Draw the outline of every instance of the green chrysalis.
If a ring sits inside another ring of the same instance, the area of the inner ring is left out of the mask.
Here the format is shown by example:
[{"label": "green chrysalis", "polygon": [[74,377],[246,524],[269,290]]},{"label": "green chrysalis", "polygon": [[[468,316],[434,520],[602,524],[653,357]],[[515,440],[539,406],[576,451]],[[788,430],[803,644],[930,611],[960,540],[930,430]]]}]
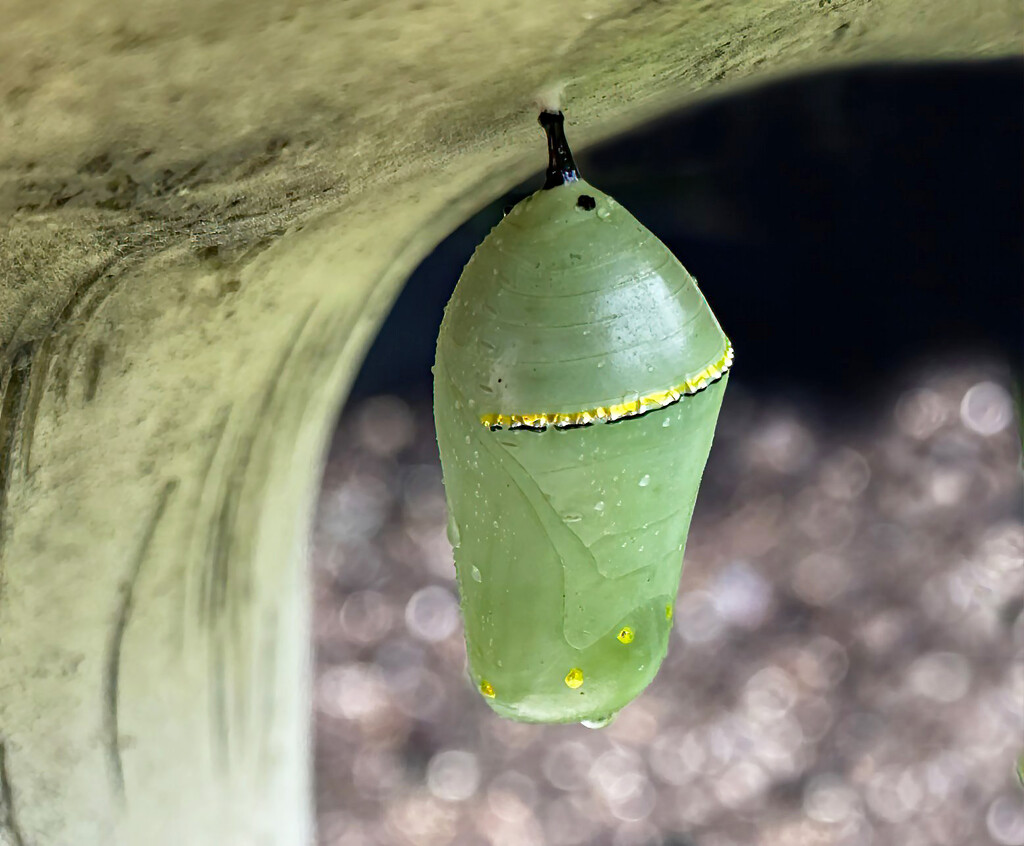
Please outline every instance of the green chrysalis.
[{"label": "green chrysalis", "polygon": [[641,692],[654,677],[666,652],[686,536],[732,361],[732,349],[695,282],[669,250],[621,206],[580,178],[562,130],[562,114],[545,112],[539,119],[548,134],[550,162],[544,188],[518,204],[484,239],[465,268],[444,314],[434,368],[435,416],[472,680],[489,705],[503,716],[522,721],[603,723]]}]

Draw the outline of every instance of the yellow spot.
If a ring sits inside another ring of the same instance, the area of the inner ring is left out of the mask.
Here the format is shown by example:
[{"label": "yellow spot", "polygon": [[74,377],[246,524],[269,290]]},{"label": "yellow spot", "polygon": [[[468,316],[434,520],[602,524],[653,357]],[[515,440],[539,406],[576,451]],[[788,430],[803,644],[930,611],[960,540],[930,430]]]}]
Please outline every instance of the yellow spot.
[{"label": "yellow spot", "polygon": [[566,676],[564,681],[567,686],[572,689],[578,688],[583,684],[584,678],[582,669],[577,667],[571,669]]},{"label": "yellow spot", "polygon": [[483,696],[490,698],[495,698],[495,688],[487,681],[483,679],[480,683],[480,691]]},{"label": "yellow spot", "polygon": [[631,627],[625,626],[618,632],[617,639],[624,644],[630,644],[634,639],[634,632]]},{"label": "yellow spot", "polygon": [[673,606],[670,604],[665,606],[665,617],[667,621],[671,621],[673,617]]},{"label": "yellow spot", "polygon": [[481,423],[491,429],[522,427],[544,429],[551,425],[561,428],[599,422],[607,422],[640,415],[650,410],[667,406],[678,401],[684,396],[698,392],[723,376],[732,367],[734,352],[730,341],[726,340],[726,347],[721,357],[687,380],[665,390],[654,391],[620,403],[572,412],[540,412],[517,414],[490,413],[480,416]]}]

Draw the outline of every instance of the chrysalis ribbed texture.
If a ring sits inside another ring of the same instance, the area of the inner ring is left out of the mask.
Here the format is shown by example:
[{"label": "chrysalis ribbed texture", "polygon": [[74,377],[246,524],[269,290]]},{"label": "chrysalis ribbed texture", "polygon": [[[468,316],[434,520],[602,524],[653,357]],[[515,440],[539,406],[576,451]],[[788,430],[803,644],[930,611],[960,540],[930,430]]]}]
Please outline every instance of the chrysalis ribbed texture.
[{"label": "chrysalis ribbed texture", "polygon": [[517,205],[489,234],[469,261],[448,304],[438,340],[435,370],[435,415],[465,627],[471,677],[486,702],[503,717],[535,722],[606,721],[650,683],[666,652],[688,528],[727,379],[732,349],[693,279],[662,243],[611,198],[581,180],[538,192]]}]

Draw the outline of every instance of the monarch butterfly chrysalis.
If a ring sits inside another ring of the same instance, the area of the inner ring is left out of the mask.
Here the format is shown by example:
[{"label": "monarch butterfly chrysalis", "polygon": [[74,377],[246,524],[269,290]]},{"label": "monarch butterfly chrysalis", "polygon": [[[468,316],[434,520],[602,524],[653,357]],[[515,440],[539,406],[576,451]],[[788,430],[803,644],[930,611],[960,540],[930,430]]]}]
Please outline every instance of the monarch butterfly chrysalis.
[{"label": "monarch butterfly chrysalis", "polygon": [[449,511],[449,536],[454,549],[471,678],[487,703],[502,716],[532,722],[606,722],[652,681],[666,652],[686,536],[732,361],[732,348],[696,284],[666,247],[615,201],[580,178],[564,135],[562,113],[544,112],[539,119],[547,134],[550,160],[544,187],[515,206],[474,251],[447,306],[438,339],[434,372],[435,420]]}]

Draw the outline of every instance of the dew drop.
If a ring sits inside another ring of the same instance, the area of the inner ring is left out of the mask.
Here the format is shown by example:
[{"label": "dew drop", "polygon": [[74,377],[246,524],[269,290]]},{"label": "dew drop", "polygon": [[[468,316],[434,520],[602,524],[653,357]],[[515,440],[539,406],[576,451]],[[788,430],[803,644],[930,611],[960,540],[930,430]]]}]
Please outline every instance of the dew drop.
[{"label": "dew drop", "polygon": [[604,501],[598,501],[594,506],[594,511],[601,512],[605,511],[605,505]]},{"label": "dew drop", "polygon": [[617,715],[617,712],[605,716],[587,720],[582,720],[581,725],[589,729],[596,730],[604,728],[613,722]]},{"label": "dew drop", "polygon": [[474,565],[471,568],[471,576],[473,580],[479,583],[482,582],[482,576],[480,571],[478,567]]},{"label": "dew drop", "polygon": [[597,211],[597,216],[603,220],[609,219],[610,215],[610,211],[606,206],[601,206]]},{"label": "dew drop", "polygon": [[472,443],[471,435],[467,434],[464,439],[464,440],[467,445]]},{"label": "dew drop", "polygon": [[573,523],[578,522],[582,520],[582,515],[575,513],[572,513],[563,515],[564,522],[569,523]]},{"label": "dew drop", "polygon": [[651,479],[649,474],[645,474],[639,481],[639,487],[647,487],[650,483]]},{"label": "dew drop", "polygon": [[671,422],[671,418],[667,417],[666,417],[661,424],[663,428],[665,428],[669,427]]},{"label": "dew drop", "polygon": [[453,516],[449,516],[447,527],[447,537],[453,549],[457,549],[459,546],[461,541],[459,527]]}]

